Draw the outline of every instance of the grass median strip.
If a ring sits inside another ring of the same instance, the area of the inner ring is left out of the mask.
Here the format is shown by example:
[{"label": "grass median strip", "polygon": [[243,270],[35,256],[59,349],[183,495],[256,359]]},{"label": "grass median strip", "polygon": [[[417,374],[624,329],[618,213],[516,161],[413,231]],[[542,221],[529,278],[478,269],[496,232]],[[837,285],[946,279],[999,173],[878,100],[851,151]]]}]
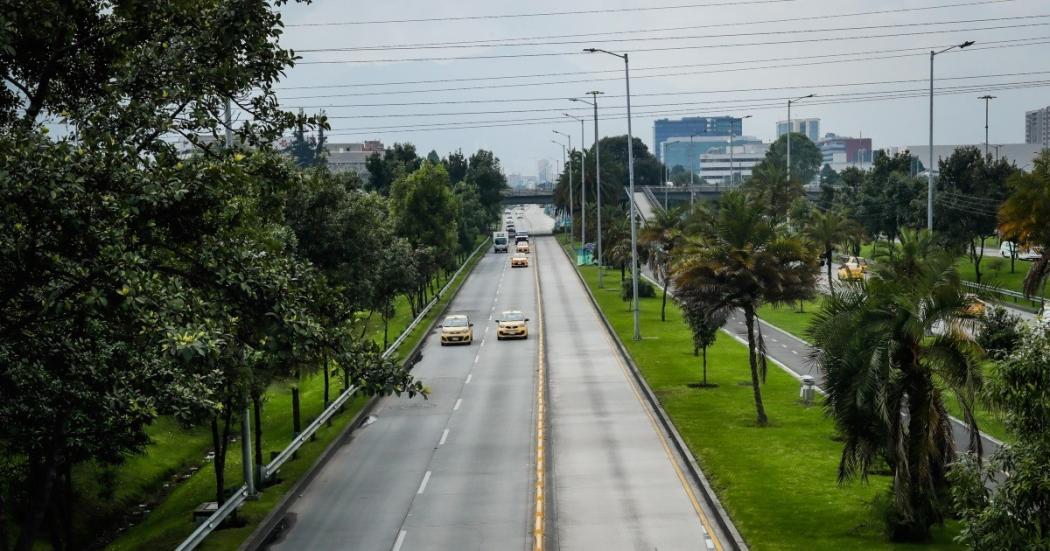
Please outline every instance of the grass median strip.
[{"label": "grass median strip", "polygon": [[[732,519],[752,549],[806,549],[810,550],[867,549],[900,549],[914,546],[892,544],[883,537],[881,515],[872,502],[889,487],[888,477],[872,476],[868,484],[857,482],[839,487],[836,477],[842,444],[835,439],[835,429],[819,405],[805,406],[798,402],[798,382],[778,369],[771,369],[763,391],[771,426],[762,429],[754,425],[755,416],[747,367],[747,349],[723,333],[708,352],[710,381],[719,387],[699,389],[689,386],[700,381],[700,358],[693,355],[692,339],[676,307],[669,302],[666,322],[660,322],[660,297],[640,301],[643,340],[633,342],[631,312],[619,296],[619,275],[607,270],[605,289],[597,289],[597,269],[585,266],[581,271],[602,308],[710,480]],[[959,528],[952,523],[936,530],[928,549],[962,549],[951,540]]]},{"label": "grass median strip", "polygon": [[[140,523],[125,532],[107,547],[114,550],[173,549],[195,529],[190,518],[191,511],[202,502],[214,499],[214,470],[209,462],[179,485]],[[314,440],[303,445],[297,453],[297,459],[288,462],[280,470],[280,483],[265,488],[258,499],[246,502],[238,513],[242,525],[216,531],[205,540],[199,549],[210,550],[234,550],[246,539],[289,489],[313,464],[324,449],[345,429],[347,424],[368,400],[363,396],[356,396],[348,402],[344,413],[334,416],[331,426],[320,427]],[[268,393],[263,415],[265,449],[277,451],[287,446],[292,439],[291,398],[287,383],[274,385]],[[438,316],[483,256],[484,250],[471,259],[451,286],[397,351],[396,356],[402,360],[426,334],[431,322]],[[304,427],[322,412],[323,377],[318,374],[304,379],[299,385]],[[240,485],[241,464],[238,444],[233,444],[227,459],[226,468],[228,487]],[[177,447],[180,432],[201,433],[204,437],[196,456],[201,456],[211,443],[206,428],[184,431],[176,427],[168,427],[176,433],[171,439]],[[398,316],[391,323],[391,333],[397,335],[411,320],[411,316]],[[153,448],[146,454],[130,460],[147,464],[150,456],[166,453],[168,448]],[[332,397],[341,392],[341,377],[332,377]],[[382,341],[381,320],[376,336]],[[398,306],[407,309],[407,303],[398,302]]]}]

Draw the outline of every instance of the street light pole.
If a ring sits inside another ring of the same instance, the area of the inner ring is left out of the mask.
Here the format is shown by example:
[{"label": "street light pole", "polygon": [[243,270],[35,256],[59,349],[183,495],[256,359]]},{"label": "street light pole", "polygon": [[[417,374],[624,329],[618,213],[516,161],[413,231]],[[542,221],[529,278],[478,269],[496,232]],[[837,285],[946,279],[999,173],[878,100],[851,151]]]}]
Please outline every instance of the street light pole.
[{"label": "street light pole", "polygon": [[596,208],[598,268],[598,272],[599,276],[598,280],[600,289],[604,288],[603,279],[604,270],[602,242],[602,222],[601,218],[602,210],[599,135],[598,122],[598,111],[597,96],[603,94],[603,92],[597,91],[591,91],[587,93],[593,97],[592,103],[578,98],[571,98],[570,101],[579,102],[591,105],[593,107],[594,121],[594,151],[596,163],[595,173],[596,185]]},{"label": "street light pole", "polygon": [[693,187],[694,185],[695,163],[695,151],[693,147],[693,139],[696,135],[695,133],[690,135],[690,144],[689,148],[690,162],[690,206],[692,207],[694,203],[694,191]]},{"label": "street light pole", "polygon": [[571,135],[555,130],[553,130],[554,133],[566,137],[568,140],[568,149],[569,155],[567,164],[563,163],[568,174],[569,186],[569,208],[570,230],[570,244],[574,243],[575,233],[573,205],[573,195],[574,191],[573,184],[572,158]]},{"label": "street light pole", "polygon": [[788,100],[788,116],[787,143],[787,179],[790,183],[791,177],[791,146],[793,127],[791,112],[791,107],[793,103],[806,99],[814,97],[816,94],[808,94],[810,95]]},{"label": "street light pole", "polygon": [[980,99],[985,100],[986,107],[985,120],[985,154],[987,158],[989,154],[989,108],[990,100],[996,99],[996,96],[988,95],[977,98]]},{"label": "street light pole", "polygon": [[627,144],[628,148],[629,202],[631,206],[630,226],[631,230],[632,293],[633,315],[633,340],[641,341],[640,326],[640,319],[638,295],[638,282],[639,274],[637,258],[637,207],[634,195],[634,175],[633,142],[629,78],[629,58],[627,53],[619,54],[596,48],[586,48],[584,52],[593,53],[600,52],[615,56],[623,60],[625,65],[625,79],[628,137]]},{"label": "street light pole", "polygon": [[[551,140],[550,142],[558,145],[562,147],[563,152],[562,169],[560,170],[564,171],[566,166],[565,157],[566,159],[566,153],[565,144],[555,140]],[[571,229],[572,225],[571,212],[571,199],[572,195],[571,188],[571,173],[570,176],[570,192],[569,196],[570,200],[570,244],[571,242]]]},{"label": "street light pole", "polygon": [[567,117],[579,121],[581,128],[581,137],[580,141],[581,147],[581,164],[580,205],[581,211],[581,247],[585,247],[587,242],[586,239],[586,174],[585,151],[584,147],[585,139],[585,119],[566,113],[562,113]]},{"label": "street light pole", "polygon": [[[733,186],[735,183],[735,171],[734,152],[733,150],[734,146],[733,142],[734,138],[734,132],[731,126],[730,131],[730,186]],[[753,117],[749,114],[741,117],[741,121]]]},{"label": "street light pole", "polygon": [[967,41],[961,44],[954,45],[939,51],[930,51],[930,84],[929,107],[929,166],[927,167],[928,181],[927,223],[928,231],[933,232],[933,218],[934,186],[933,173],[934,169],[933,165],[934,153],[934,64],[935,56],[947,52],[956,48],[963,49],[973,45],[974,41]]}]

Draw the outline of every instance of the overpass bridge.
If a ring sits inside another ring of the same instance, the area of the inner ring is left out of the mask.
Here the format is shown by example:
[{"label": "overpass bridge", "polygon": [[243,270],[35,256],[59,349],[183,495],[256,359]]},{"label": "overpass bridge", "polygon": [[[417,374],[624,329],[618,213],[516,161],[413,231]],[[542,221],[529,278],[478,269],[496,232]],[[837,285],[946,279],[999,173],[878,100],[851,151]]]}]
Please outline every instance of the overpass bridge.
[{"label": "overpass bridge", "polygon": [[501,203],[504,205],[524,205],[528,204],[545,205],[554,203],[554,194],[552,190],[513,189],[508,190],[503,190]]},{"label": "overpass bridge", "polygon": [[[661,208],[666,204],[680,204],[692,201],[712,201],[718,199],[724,192],[735,187],[709,185],[696,185],[692,186],[636,186],[635,200],[639,200],[643,196],[649,200],[645,203],[651,213],[652,208]],[[516,189],[503,191],[501,203],[505,205],[521,205],[530,204],[545,205],[554,203],[554,194],[552,190],[537,190]],[[807,199],[816,200],[820,194],[819,189],[807,185],[806,192]]]}]

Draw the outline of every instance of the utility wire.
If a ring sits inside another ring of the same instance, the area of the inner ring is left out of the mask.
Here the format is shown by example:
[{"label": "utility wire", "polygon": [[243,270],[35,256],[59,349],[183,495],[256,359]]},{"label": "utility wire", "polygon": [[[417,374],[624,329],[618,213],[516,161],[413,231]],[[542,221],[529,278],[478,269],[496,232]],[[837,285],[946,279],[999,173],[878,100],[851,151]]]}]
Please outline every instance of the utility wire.
[{"label": "utility wire", "polygon": [[572,40],[521,42],[504,42],[483,44],[469,43],[445,43],[449,45],[430,44],[410,45],[360,46],[307,49],[294,50],[298,53],[385,51],[465,49],[474,48],[497,48],[594,44],[611,44],[658,41],[735,38],[758,36],[770,36],[809,33],[822,33],[932,26],[1027,20],[1050,17],[1050,15],[1040,14],[1036,15],[938,21],[824,28],[775,30],[682,36],[661,36],[628,38]]},{"label": "utility wire", "polygon": [[699,3],[628,8],[613,8],[563,11],[480,15],[375,20],[290,24],[286,27],[320,27],[373,25],[406,23],[464,21],[543,17],[640,12],[677,10],[699,8],[722,7],[736,7],[748,5],[758,5],[794,2],[794,0],[739,0],[730,2]]},{"label": "utility wire", "polygon": [[[700,45],[667,46],[626,50],[629,54],[687,50],[779,45],[810,43],[819,43],[854,40],[863,40],[969,32],[1040,27],[1049,26],[1049,22],[978,27],[898,33],[890,33],[855,36],[807,38],[801,39],[769,41],[727,43]],[[299,62],[298,65],[391,63],[410,62],[482,60],[551,57],[577,55],[587,55],[581,51],[563,51],[559,52],[543,52],[508,54],[457,56],[446,56],[345,60],[324,60]]]}]

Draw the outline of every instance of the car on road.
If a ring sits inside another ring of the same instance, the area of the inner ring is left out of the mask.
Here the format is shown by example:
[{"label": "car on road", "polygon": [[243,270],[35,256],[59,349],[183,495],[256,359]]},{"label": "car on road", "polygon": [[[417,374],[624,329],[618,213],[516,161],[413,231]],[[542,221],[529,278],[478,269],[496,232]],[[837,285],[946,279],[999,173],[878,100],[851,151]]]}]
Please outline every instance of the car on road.
[{"label": "car on road", "polygon": [[838,279],[842,281],[854,281],[863,279],[868,270],[868,264],[866,260],[860,257],[848,257],[845,262],[841,265],[837,271]]},{"label": "car on road", "polygon": [[1024,260],[1034,260],[1040,257],[1040,253],[1033,249],[1022,249],[1012,242],[1008,241],[1003,241],[1000,246],[1000,252],[1002,257],[1007,258],[1015,254],[1017,259]]},{"label": "car on road", "polygon": [[517,234],[515,229],[512,225],[507,227],[507,233],[508,235],[511,239],[515,239]]},{"label": "car on road", "polygon": [[520,267],[528,267],[529,263],[528,256],[522,253],[516,253],[511,259],[511,268]]},{"label": "car on road", "polygon": [[520,232],[516,234],[515,239],[516,242],[529,241],[529,237],[527,233],[525,232]]},{"label": "car on road", "polygon": [[516,252],[528,254],[530,251],[530,247],[528,241],[517,242],[516,248]]},{"label": "car on road", "polygon": [[449,344],[472,344],[473,338],[473,324],[466,315],[448,315],[438,327],[441,329],[440,340],[442,346]]},{"label": "car on road", "polygon": [[966,295],[967,304],[964,308],[965,314],[976,317],[982,317],[989,309],[989,304],[978,296],[973,294]]},{"label": "car on road", "polygon": [[513,338],[528,339],[528,328],[526,324],[529,320],[525,316],[523,312],[515,310],[503,312],[500,319],[495,320],[497,327],[497,339],[502,340],[509,338]]}]

